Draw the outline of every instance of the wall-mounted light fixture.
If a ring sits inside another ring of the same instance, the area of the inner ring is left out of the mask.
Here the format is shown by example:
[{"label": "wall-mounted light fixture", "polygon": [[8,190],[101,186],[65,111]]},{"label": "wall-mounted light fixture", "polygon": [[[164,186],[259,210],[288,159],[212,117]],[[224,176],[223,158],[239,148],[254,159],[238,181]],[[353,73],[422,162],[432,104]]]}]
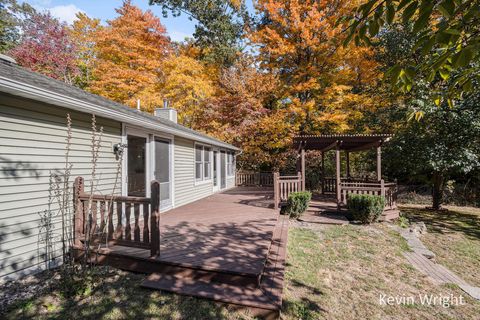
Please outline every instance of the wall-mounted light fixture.
[{"label": "wall-mounted light fixture", "polygon": [[126,147],[127,149],[127,144],[122,143],[118,143],[113,145],[113,152],[115,155],[117,160],[119,160],[123,154],[125,149]]}]

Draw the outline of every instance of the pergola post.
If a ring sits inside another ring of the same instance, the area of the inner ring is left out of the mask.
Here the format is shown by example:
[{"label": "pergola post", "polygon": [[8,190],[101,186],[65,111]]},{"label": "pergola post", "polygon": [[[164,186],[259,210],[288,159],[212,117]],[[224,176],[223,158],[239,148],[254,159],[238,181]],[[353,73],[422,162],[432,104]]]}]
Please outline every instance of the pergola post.
[{"label": "pergola post", "polygon": [[340,174],[341,170],[340,153],[340,145],[341,144],[337,143],[336,148],[336,158],[335,156],[336,164],[336,189],[337,203],[337,207],[340,208],[341,198],[341,178]]},{"label": "pergola post", "polygon": [[322,176],[321,174],[322,179],[321,180],[322,194],[325,194],[324,190],[325,186],[325,174],[324,157],[324,153],[325,152],[321,151],[321,164]]},{"label": "pergola post", "polygon": [[302,183],[301,188],[302,186],[302,191],[305,191],[305,156],[305,150],[303,146],[302,145],[301,152],[301,169]]},{"label": "pergola post", "polygon": [[377,149],[377,181],[380,181],[382,179],[381,176],[381,146],[378,146]]},{"label": "pergola post", "polygon": [[346,151],[346,176],[348,180],[350,177],[350,162],[349,151]]}]

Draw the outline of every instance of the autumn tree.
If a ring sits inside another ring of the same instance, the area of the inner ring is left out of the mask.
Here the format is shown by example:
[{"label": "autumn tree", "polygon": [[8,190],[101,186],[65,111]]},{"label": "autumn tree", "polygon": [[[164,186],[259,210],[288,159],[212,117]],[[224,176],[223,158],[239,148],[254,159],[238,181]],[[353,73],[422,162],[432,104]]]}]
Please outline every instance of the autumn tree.
[{"label": "autumn tree", "polygon": [[220,139],[234,143],[240,143],[245,131],[250,125],[254,125],[259,119],[267,115],[272,106],[275,101],[274,93],[278,82],[275,76],[270,74],[261,72],[255,65],[252,57],[243,55],[235,64],[228,68],[222,69],[216,85],[217,88],[215,96],[210,99],[203,113],[204,117],[213,120],[201,124],[203,129],[214,134]]},{"label": "autumn tree", "polygon": [[98,33],[102,28],[100,23],[100,19],[92,18],[88,17],[85,13],[79,12],[76,16],[77,18],[74,22],[71,28],[71,36],[77,48],[77,64],[80,70],[80,74],[75,81],[77,86],[84,88],[88,86],[92,80],[92,74],[96,64],[97,54],[97,48],[96,41]]},{"label": "autumn tree", "polygon": [[279,76],[282,84],[279,90],[283,95],[283,100],[291,112],[294,126],[302,133],[316,133],[324,131],[344,131],[349,129],[347,122],[350,112],[358,113],[361,109],[370,108],[373,100],[365,99],[363,93],[366,86],[373,85],[377,77],[376,66],[371,51],[361,48],[340,48],[343,26],[337,23],[338,19],[351,11],[355,3],[351,1],[297,1],[259,0],[255,6],[261,17],[260,22],[249,34],[250,41],[258,50],[262,68]]},{"label": "autumn tree", "polygon": [[70,38],[67,25],[52,17],[50,13],[33,13],[30,18],[24,21],[22,37],[21,42],[7,53],[14,57],[20,65],[35,71],[66,82],[72,84],[74,77],[78,74],[78,70],[75,59],[76,53],[76,45]]},{"label": "autumn tree", "polygon": [[209,120],[200,118],[206,101],[214,92],[214,84],[211,80],[204,65],[195,59],[182,54],[171,56],[162,63],[162,74],[158,86],[160,93],[164,98],[168,99],[171,105],[178,110],[179,122],[189,127],[198,128],[198,123]]},{"label": "autumn tree", "polygon": [[292,132],[288,118],[288,113],[278,109],[278,100],[275,94],[279,83],[276,76],[262,71],[256,66],[254,58],[243,53],[231,67],[222,69],[216,85],[216,93],[209,100],[202,112],[203,121],[198,123],[198,129],[242,148],[243,152],[238,161],[239,166],[250,169],[259,169],[263,166],[267,168],[278,167],[283,158],[283,152],[288,149]]},{"label": "autumn tree", "polygon": [[157,92],[156,87],[158,85],[162,62],[168,55],[170,46],[165,27],[161,24],[160,19],[149,10],[144,12],[129,1],[123,1],[123,6],[116,10],[119,16],[108,22],[108,25],[97,33],[97,60],[93,75],[94,78],[87,90],[99,94],[115,101],[127,104],[133,107],[138,99],[149,97],[148,103],[142,103],[143,110],[152,111],[154,107],[161,104],[162,98]]}]

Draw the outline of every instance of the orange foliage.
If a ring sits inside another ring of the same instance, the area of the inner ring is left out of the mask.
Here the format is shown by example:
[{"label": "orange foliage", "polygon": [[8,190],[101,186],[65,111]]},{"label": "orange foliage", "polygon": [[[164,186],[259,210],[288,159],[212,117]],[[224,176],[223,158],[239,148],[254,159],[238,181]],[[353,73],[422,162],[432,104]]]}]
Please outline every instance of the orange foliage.
[{"label": "orange foliage", "polygon": [[159,83],[160,93],[169,100],[173,108],[178,110],[179,123],[193,128],[197,122],[203,122],[206,120],[199,118],[205,102],[214,92],[213,84],[206,69],[202,63],[194,59],[184,55],[173,55],[162,63],[162,76]]},{"label": "orange foliage", "polygon": [[84,13],[78,12],[76,18],[70,30],[72,38],[77,47],[77,64],[81,71],[81,75],[77,81],[78,85],[83,88],[83,87],[88,86],[92,79],[92,73],[96,64],[97,49],[96,44],[96,34],[103,28],[100,24],[100,19],[93,19],[89,17]]},{"label": "orange foliage", "polygon": [[162,62],[169,53],[170,45],[169,39],[166,35],[166,30],[158,18],[149,10],[145,12],[135,6],[128,0],[123,3],[122,7],[116,10],[119,16],[113,20],[108,21],[108,26],[97,32],[97,42],[98,60],[94,72],[94,79],[88,89],[92,92],[99,94],[108,98],[134,107],[138,98],[142,99],[142,110],[152,111],[155,106],[161,105],[162,98],[157,89]]},{"label": "orange foliage", "polygon": [[366,49],[353,46],[344,49],[340,46],[345,35],[342,31],[345,26],[337,24],[338,19],[357,7],[358,1],[341,0],[337,1],[295,0],[290,1],[280,0],[259,0],[256,6],[257,11],[266,17],[266,22],[250,32],[249,37],[251,44],[257,46],[263,68],[278,75],[283,83],[279,91],[283,95],[285,103],[294,116],[293,125],[302,133],[318,133],[326,131],[345,131],[349,129],[347,120],[351,111],[355,109],[358,102],[373,104],[374,101],[364,101],[361,93],[363,88],[374,83],[378,78],[377,65],[374,61],[371,53]]}]

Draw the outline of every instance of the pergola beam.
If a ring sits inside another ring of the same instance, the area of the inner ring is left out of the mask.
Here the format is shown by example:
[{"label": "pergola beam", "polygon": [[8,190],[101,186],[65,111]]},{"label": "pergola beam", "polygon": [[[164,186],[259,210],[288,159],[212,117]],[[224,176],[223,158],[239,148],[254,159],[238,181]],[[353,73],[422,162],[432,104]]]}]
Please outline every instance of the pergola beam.
[{"label": "pergola beam", "polygon": [[377,141],[376,141],[359,146],[346,149],[346,151],[351,152],[362,151],[377,147],[383,144],[383,140],[379,140]]},{"label": "pergola beam", "polygon": [[326,147],[325,147],[322,149],[320,149],[321,152],[325,152],[332,149],[336,147],[340,144],[341,144],[341,141],[337,140],[336,140]]}]

